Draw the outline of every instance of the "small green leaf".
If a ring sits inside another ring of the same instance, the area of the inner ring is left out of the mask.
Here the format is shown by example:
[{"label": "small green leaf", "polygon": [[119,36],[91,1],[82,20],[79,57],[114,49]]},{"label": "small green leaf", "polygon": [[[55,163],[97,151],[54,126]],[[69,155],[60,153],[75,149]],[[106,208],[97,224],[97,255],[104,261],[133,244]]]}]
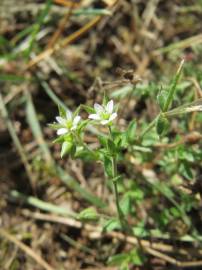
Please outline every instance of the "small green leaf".
[{"label": "small green leaf", "polygon": [[62,158],[68,154],[70,154],[71,151],[73,146],[73,142],[71,141],[64,141],[62,145],[61,152],[61,158]]},{"label": "small green leaf", "polygon": [[143,238],[141,237],[147,237],[148,235],[148,233],[144,227],[145,226],[135,226],[137,227],[133,227],[133,232],[135,236]]},{"label": "small green leaf", "polygon": [[180,165],[179,167],[179,171],[183,176],[189,180],[192,180],[193,179],[193,175],[190,165],[187,161],[183,161]]},{"label": "small green leaf", "polygon": [[128,215],[130,213],[131,207],[131,202],[130,195],[127,193],[126,193],[123,198],[122,198],[120,203],[121,207],[121,209],[124,215]]},{"label": "small green leaf", "polygon": [[177,84],[180,78],[180,74],[181,75],[184,62],[184,60],[182,60],[177,71],[175,76],[174,77],[171,82],[168,90],[168,94],[164,104],[163,110],[164,112],[168,111],[168,110],[171,105],[173,101],[177,86]]},{"label": "small green leaf", "polygon": [[90,121],[91,120],[87,119],[82,121],[81,122],[78,126],[77,131],[80,132],[87,126]]},{"label": "small green leaf", "polygon": [[74,111],[73,116],[74,117],[76,117],[79,113],[81,108],[81,104],[79,107],[78,105],[78,108]]},{"label": "small green leaf", "polygon": [[115,230],[115,229],[119,229],[121,228],[119,220],[115,219],[109,219],[111,220],[107,220],[103,227],[103,231],[105,232],[109,232]]},{"label": "small green leaf", "polygon": [[136,128],[137,124],[136,126],[136,121],[134,120],[132,120],[129,125],[126,131],[127,140],[129,143],[133,143],[135,140],[135,136]]},{"label": "small green leaf", "polygon": [[128,253],[120,253],[122,254],[117,254],[113,256],[110,256],[108,260],[108,264],[111,265],[116,265],[118,266],[128,263],[130,259],[130,254]]},{"label": "small green leaf", "polygon": [[111,155],[117,154],[116,153],[117,151],[116,146],[112,140],[110,139],[108,139],[107,142],[107,148]]},{"label": "small green leaf", "polygon": [[60,144],[64,142],[64,136],[59,136],[61,137],[57,137],[53,142],[54,143],[60,143]]},{"label": "small green leaf", "polygon": [[165,116],[161,115],[158,118],[157,122],[156,123],[156,130],[159,136],[160,136],[164,135],[167,131],[169,126],[169,122],[167,118]]},{"label": "small green leaf", "polygon": [[122,175],[119,175],[115,177],[111,180],[114,182],[116,182],[124,178],[123,177]]},{"label": "small green leaf", "polygon": [[105,172],[109,178],[113,178],[113,172],[112,161],[109,157],[105,156],[104,157],[104,166]]},{"label": "small green leaf", "polygon": [[107,144],[108,138],[107,137],[102,135],[98,135],[98,139],[100,143],[103,147],[107,148]]},{"label": "small green leaf", "polygon": [[142,201],[144,197],[144,193],[142,189],[137,186],[135,189],[128,192],[132,200],[133,198],[136,202],[141,201]]},{"label": "small green leaf", "polygon": [[93,207],[88,207],[90,208],[87,208],[83,210],[78,214],[77,219],[82,220],[94,220],[92,221],[98,220],[99,217],[96,211]]},{"label": "small green leaf", "polygon": [[145,258],[142,252],[143,251],[141,251],[138,249],[133,249],[130,253],[130,262],[137,266],[139,266],[143,265],[144,261],[145,263]]},{"label": "small green leaf", "polygon": [[165,103],[167,99],[168,95],[168,92],[165,90],[160,90],[159,94],[157,96],[157,101],[159,106],[162,112],[164,109]]}]

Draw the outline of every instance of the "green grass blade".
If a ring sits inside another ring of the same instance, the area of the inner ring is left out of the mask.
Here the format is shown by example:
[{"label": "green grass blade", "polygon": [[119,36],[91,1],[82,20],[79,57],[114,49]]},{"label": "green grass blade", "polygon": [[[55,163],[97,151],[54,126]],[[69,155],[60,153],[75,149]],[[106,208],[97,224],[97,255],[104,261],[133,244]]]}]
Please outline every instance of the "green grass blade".
[{"label": "green grass blade", "polygon": [[26,106],[26,110],[27,120],[34,136],[40,147],[44,157],[47,162],[52,163],[53,163],[53,161],[48,146],[45,141],[43,137],[43,133],[42,133],[41,129],[37,116],[32,99],[30,94],[28,92],[26,95],[27,101]]},{"label": "green grass blade", "polygon": [[47,0],[46,3],[45,7],[41,12],[39,16],[36,20],[36,22],[33,26],[33,29],[31,33],[31,38],[29,46],[27,50],[26,51],[25,55],[27,58],[30,54],[33,48],[36,38],[38,32],[39,32],[42,25],[50,9],[52,4],[52,0]]},{"label": "green grass blade", "polygon": [[19,200],[24,203],[26,203],[37,208],[47,212],[53,213],[65,216],[76,216],[73,211],[67,208],[61,207],[62,206],[57,206],[51,203],[45,202],[35,197],[31,196],[27,196],[15,190],[14,190],[12,191],[11,192],[11,196],[15,199]]}]

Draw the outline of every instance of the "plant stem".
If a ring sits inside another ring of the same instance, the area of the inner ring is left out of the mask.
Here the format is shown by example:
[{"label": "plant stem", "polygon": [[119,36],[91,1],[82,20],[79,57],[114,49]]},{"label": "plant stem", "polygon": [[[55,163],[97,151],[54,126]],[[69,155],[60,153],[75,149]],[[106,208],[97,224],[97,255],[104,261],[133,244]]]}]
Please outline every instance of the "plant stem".
[{"label": "plant stem", "polygon": [[[120,206],[120,203],[118,189],[117,181],[115,180],[117,177],[118,176],[117,171],[117,166],[116,157],[114,156],[111,157],[112,165],[112,180],[114,191],[116,206],[118,216],[119,220],[121,226],[123,231],[127,232],[131,231],[125,218],[124,215]],[[113,140],[112,131],[111,132],[111,128],[109,125],[109,133],[112,140]]]}]

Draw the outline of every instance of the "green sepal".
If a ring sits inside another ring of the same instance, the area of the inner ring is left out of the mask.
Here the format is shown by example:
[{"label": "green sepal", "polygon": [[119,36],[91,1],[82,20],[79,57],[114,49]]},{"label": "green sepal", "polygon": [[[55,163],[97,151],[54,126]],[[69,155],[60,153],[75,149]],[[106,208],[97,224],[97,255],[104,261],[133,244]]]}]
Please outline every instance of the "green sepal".
[{"label": "green sepal", "polygon": [[68,154],[70,154],[73,146],[73,142],[71,141],[64,141],[62,145],[61,152],[61,158],[62,158]]},{"label": "green sepal", "polygon": [[74,118],[79,114],[81,107],[81,106],[80,104],[76,110],[75,110],[73,114],[73,118]]},{"label": "green sepal", "polygon": [[87,119],[82,121],[81,122],[78,126],[77,128],[77,132],[81,132],[88,124],[90,121],[91,120]]},{"label": "green sepal", "polygon": [[60,105],[58,105],[58,109],[60,117],[66,118],[66,109]]}]

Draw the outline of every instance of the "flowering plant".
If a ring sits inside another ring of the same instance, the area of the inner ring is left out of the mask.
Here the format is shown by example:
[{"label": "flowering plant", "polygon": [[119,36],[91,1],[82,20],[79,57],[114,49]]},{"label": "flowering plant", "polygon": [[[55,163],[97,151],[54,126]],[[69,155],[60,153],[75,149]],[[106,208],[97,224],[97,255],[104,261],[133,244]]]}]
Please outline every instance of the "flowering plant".
[{"label": "flowering plant", "polygon": [[99,105],[98,103],[95,103],[94,106],[95,113],[94,114],[90,114],[88,118],[91,119],[95,120],[99,122],[103,125],[107,125],[111,124],[113,120],[117,117],[117,113],[112,111],[114,111],[114,104],[113,100],[110,100],[107,104],[106,106]]}]

